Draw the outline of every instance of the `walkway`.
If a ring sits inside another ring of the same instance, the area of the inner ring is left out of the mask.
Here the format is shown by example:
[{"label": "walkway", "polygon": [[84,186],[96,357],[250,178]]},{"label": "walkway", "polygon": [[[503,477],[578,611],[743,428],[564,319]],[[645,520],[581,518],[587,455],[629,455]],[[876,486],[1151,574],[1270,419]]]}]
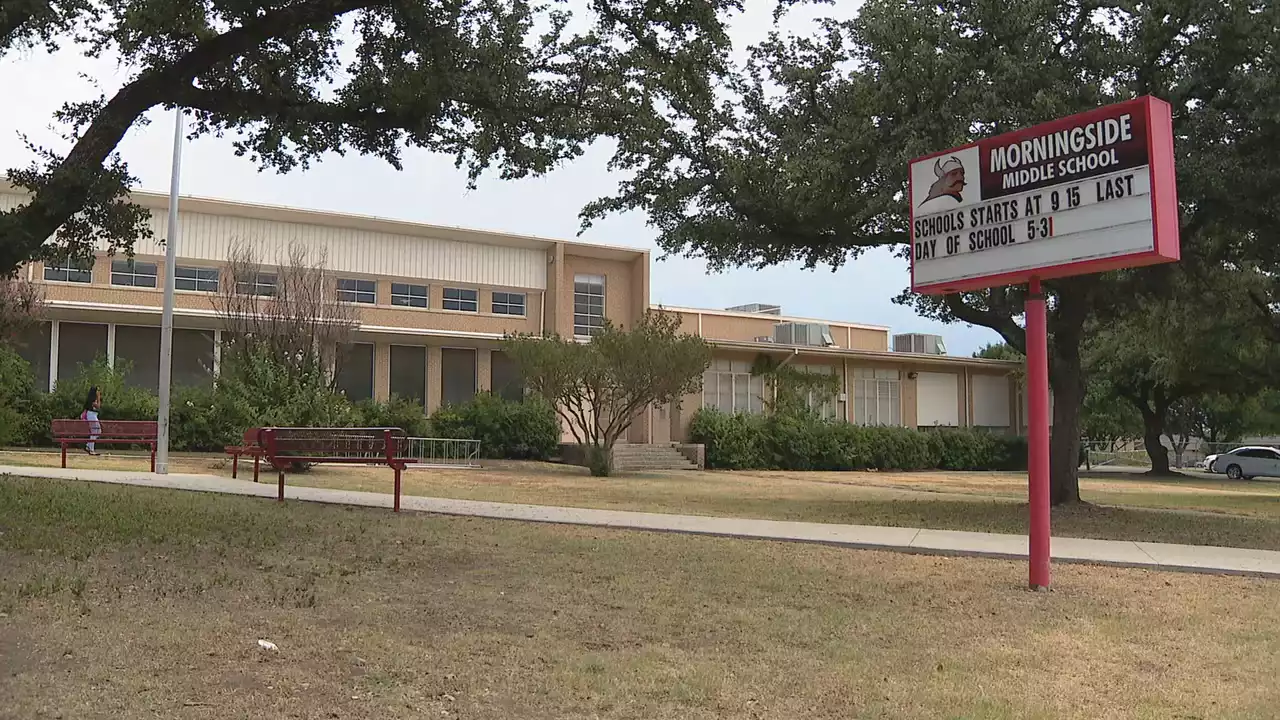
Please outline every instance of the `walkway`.
[{"label": "walkway", "polygon": [[[402,496],[402,509],[439,514],[760,539],[819,543],[846,547],[926,554],[976,556],[1007,559],[1026,559],[1028,542],[1025,536],[955,531],[726,518],[516,504],[410,496]],[[1052,555],[1055,561],[1179,571],[1253,575],[1280,578],[1280,552],[1259,550],[1127,541],[1053,538]],[[0,465],[0,474],[99,482],[275,498],[276,486],[273,482],[260,484],[215,476],[33,467]],[[386,494],[294,486],[286,487],[286,498],[333,504],[391,508],[393,496]]]}]

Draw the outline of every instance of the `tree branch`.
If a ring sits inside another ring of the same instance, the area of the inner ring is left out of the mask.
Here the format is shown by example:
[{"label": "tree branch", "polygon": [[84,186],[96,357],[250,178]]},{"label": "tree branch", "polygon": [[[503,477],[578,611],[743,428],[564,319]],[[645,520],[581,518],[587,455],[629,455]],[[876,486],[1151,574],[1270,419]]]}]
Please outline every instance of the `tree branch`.
[{"label": "tree branch", "polygon": [[[314,0],[264,13],[224,33],[201,41],[171,64],[148,69],[122,88],[99,111],[68,154],[43,180],[40,187],[31,187],[34,196],[28,204],[4,216],[0,222],[0,235],[7,239],[0,246],[0,267],[15,266],[29,257],[97,192],[123,193],[124,188],[96,187],[104,163],[140,116],[156,105],[172,101],[174,89],[190,85],[201,73],[239,56],[269,40],[317,23],[328,22],[351,11],[385,4],[389,0]],[[99,201],[105,202],[114,198],[98,197]]]}]

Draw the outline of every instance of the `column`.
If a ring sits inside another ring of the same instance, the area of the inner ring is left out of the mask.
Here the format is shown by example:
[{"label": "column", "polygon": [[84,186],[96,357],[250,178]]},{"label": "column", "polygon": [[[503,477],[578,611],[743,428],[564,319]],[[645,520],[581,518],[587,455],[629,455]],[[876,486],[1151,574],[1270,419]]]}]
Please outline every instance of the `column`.
[{"label": "column", "polygon": [[213,335],[213,347],[212,351],[213,363],[212,372],[215,379],[220,376],[221,355],[222,341],[222,331],[215,329]]},{"label": "column", "polygon": [[374,401],[385,402],[390,398],[390,345],[386,343],[375,343],[374,352]]},{"label": "column", "polygon": [[60,339],[60,320],[51,321],[49,361],[49,378],[48,391],[52,393],[55,389],[58,372],[58,358]]},{"label": "column", "polygon": [[117,325],[110,322],[107,326],[107,340],[106,357],[108,366],[114,369],[115,365],[115,354],[117,330]]},{"label": "column", "polygon": [[492,388],[492,350],[482,348],[477,350],[477,381],[476,388],[478,393],[485,392],[490,392]]},{"label": "column", "polygon": [[442,374],[442,361],[441,348],[437,346],[427,346],[427,400],[426,409],[428,414],[433,414],[441,406]]}]

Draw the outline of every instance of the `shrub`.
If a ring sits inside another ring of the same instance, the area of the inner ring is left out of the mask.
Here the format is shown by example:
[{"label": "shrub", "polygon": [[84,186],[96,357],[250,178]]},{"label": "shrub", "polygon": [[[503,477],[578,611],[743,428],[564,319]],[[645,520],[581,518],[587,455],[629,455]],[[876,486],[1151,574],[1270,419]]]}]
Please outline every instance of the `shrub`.
[{"label": "shrub", "polygon": [[403,429],[409,437],[430,437],[432,433],[430,423],[420,403],[393,396],[388,402],[382,403],[372,400],[362,400],[354,406],[358,424],[368,427],[397,427]]},{"label": "shrub", "polygon": [[102,401],[100,416],[105,420],[155,420],[158,410],[158,397],[148,390],[127,385],[125,379],[131,367],[128,361],[118,359],[114,366],[108,365],[104,357],[99,356],[92,364],[79,366],[78,372],[72,378],[60,378],[49,400],[51,417],[60,419],[78,418],[85,409],[84,404],[90,387],[97,386],[101,393]]},{"label": "shrub", "polygon": [[325,373],[319,368],[306,369],[288,368],[263,347],[224,357],[215,395],[217,410],[224,415],[222,421],[238,429],[263,426],[294,427],[348,427],[356,424],[358,417],[351,403],[343,396],[330,390]]},{"label": "shrub", "polygon": [[172,450],[187,451],[222,451],[227,445],[238,444],[245,428],[237,425],[227,412],[214,388],[206,386],[180,386],[173,389],[170,406],[170,446]]},{"label": "shrub", "polygon": [[695,413],[689,429],[691,442],[705,444],[707,467],[722,469],[746,469],[770,467],[774,462],[765,458],[762,439],[764,435],[763,418],[757,415],[737,414],[728,414],[712,408],[705,408]]},{"label": "shrub", "polygon": [[481,393],[465,404],[443,407],[432,416],[430,421],[435,434],[440,437],[476,439],[480,441],[481,457],[509,459],[548,459],[559,445],[560,431],[554,410],[548,402],[537,396],[526,397],[523,402],[511,402],[489,393]]},{"label": "shrub", "polygon": [[772,416],[732,415],[708,408],[696,412],[690,427],[691,441],[706,445],[706,460],[708,468],[725,469],[839,470],[912,470],[935,469],[966,470],[1016,470],[1026,468],[1026,440],[1022,438],[966,429],[919,430],[895,427],[866,427],[827,421],[806,413],[785,413]]},{"label": "shrub", "polygon": [[0,345],[0,445],[29,444],[35,439],[42,437],[48,432],[47,405],[43,400],[44,393],[37,392],[34,375],[29,364],[8,345]]}]

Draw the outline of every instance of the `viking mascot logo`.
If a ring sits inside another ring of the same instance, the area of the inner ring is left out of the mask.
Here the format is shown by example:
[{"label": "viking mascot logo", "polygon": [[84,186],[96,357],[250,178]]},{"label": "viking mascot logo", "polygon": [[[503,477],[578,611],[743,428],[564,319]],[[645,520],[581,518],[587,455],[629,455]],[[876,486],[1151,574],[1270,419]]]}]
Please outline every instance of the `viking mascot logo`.
[{"label": "viking mascot logo", "polygon": [[962,192],[966,184],[965,169],[960,160],[952,155],[944,161],[940,158],[935,161],[934,172],[937,178],[930,187],[926,197],[920,204],[926,203],[933,199],[945,196],[960,202]]}]

